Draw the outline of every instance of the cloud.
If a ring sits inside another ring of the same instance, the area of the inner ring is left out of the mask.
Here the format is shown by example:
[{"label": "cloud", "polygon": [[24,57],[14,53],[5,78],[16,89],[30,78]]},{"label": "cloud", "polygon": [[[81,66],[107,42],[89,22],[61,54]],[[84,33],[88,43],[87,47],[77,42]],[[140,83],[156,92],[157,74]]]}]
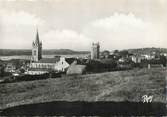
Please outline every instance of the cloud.
[{"label": "cloud", "polygon": [[36,27],[34,26],[38,25],[40,27],[41,27],[45,25],[45,21],[38,17],[34,15],[24,11],[18,11],[20,12],[13,11],[1,10],[0,13],[0,47],[3,48],[30,48],[31,46],[32,40],[35,36],[33,35],[35,35],[34,31]]},{"label": "cloud", "polygon": [[[113,15],[105,18],[99,19],[96,20],[87,25],[83,30],[83,33],[90,38],[94,39],[95,42],[99,41],[101,44],[103,49],[118,49],[131,48],[135,48],[158,46],[163,46],[162,41],[163,39],[162,35],[162,27],[157,27],[158,24],[154,24],[150,22],[147,22],[135,16],[135,15],[131,13],[127,14],[115,13]],[[161,35],[162,39],[162,40],[159,37],[158,39],[159,35]]]},{"label": "cloud", "polygon": [[45,23],[44,20],[41,19],[34,15],[23,11],[18,12],[12,11],[14,12],[10,12],[2,10],[3,11],[0,11],[1,20],[0,18],[1,24],[10,25],[43,25]]},{"label": "cloud", "polygon": [[57,25],[52,26],[54,22],[49,22],[49,20],[45,20],[38,16],[24,11],[12,11],[0,10],[0,48],[31,48],[32,42],[35,38],[35,25],[38,25],[40,39],[42,40],[44,49],[51,49],[66,48],[76,50],[90,50],[92,42],[100,42],[102,50],[106,49],[110,50],[119,49],[130,48],[153,47],[151,46],[160,47],[166,47],[166,35],[165,28],[163,24],[149,22],[137,17],[132,13],[127,14],[119,13],[114,13],[113,15],[99,19],[95,19],[90,22],[85,26],[83,25],[79,32],[66,27],[59,28],[55,28]]},{"label": "cloud", "polygon": [[64,29],[62,30],[50,30],[47,32],[41,35],[41,37],[43,44],[44,48],[52,48],[50,49],[56,48],[58,49],[63,48],[77,50],[77,49],[80,50],[89,50],[90,45],[91,41],[91,39],[85,36],[84,35],[73,30],[68,29]]},{"label": "cloud", "polygon": [[127,14],[122,14],[114,13],[114,15],[112,15],[112,16],[101,19],[96,20],[93,22],[92,23],[93,26],[97,28],[110,29],[116,30],[117,29],[123,29],[125,30],[129,28],[129,25],[132,29],[132,27],[135,28],[140,28],[140,29],[145,27],[146,23],[144,23],[141,19],[137,18],[131,13],[130,13],[126,15]]}]

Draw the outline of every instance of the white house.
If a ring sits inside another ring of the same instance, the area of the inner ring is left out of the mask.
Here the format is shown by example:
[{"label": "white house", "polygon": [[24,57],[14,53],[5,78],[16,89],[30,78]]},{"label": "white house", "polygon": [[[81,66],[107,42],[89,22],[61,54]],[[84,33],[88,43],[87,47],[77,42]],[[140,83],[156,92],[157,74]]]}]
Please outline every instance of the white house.
[{"label": "white house", "polygon": [[145,57],[145,59],[150,60],[155,58],[155,55],[145,54],[141,56]]},{"label": "white house", "polygon": [[142,57],[136,56],[131,56],[131,60],[135,63],[141,63]]}]

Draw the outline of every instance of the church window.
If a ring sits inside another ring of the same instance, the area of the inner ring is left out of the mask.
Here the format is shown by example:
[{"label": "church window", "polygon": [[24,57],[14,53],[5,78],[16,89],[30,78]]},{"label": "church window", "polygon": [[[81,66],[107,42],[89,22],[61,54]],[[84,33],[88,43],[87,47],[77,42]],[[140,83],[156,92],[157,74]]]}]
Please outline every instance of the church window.
[{"label": "church window", "polygon": [[36,50],[34,50],[34,55],[36,55]]}]

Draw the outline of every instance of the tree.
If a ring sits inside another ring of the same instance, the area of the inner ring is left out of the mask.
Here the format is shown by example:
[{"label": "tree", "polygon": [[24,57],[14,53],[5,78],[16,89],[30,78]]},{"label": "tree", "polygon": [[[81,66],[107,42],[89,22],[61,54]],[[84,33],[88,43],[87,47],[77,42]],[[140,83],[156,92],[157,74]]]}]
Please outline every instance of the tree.
[{"label": "tree", "polygon": [[22,73],[26,72],[25,71],[25,69],[21,68],[18,70]]},{"label": "tree", "polygon": [[121,51],[119,52],[120,56],[125,57],[127,57],[129,54],[130,53],[126,50]]},{"label": "tree", "polygon": [[2,65],[0,65],[0,76],[3,77],[4,75],[4,66]]},{"label": "tree", "polygon": [[119,52],[118,50],[114,50],[113,54],[117,55]]},{"label": "tree", "polygon": [[164,65],[162,66],[166,67],[166,61],[167,63],[166,57],[162,55],[161,57],[160,55],[160,62]]},{"label": "tree", "polygon": [[111,53],[107,50],[103,51],[101,54],[104,58],[108,58],[110,54]]}]

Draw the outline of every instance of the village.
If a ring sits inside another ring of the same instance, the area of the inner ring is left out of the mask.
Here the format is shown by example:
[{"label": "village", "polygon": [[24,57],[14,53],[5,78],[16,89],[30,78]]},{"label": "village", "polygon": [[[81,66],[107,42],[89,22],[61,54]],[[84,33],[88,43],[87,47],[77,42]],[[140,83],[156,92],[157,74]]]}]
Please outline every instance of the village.
[{"label": "village", "polygon": [[101,117],[147,116],[154,116],[156,117],[167,116],[167,23],[167,0],[0,0],[0,116],[36,116],[87,117]]},{"label": "village", "polygon": [[166,67],[166,53],[156,52],[151,52],[148,54],[130,53],[126,50],[118,51],[119,50],[110,51],[108,50],[100,51],[100,43],[92,43],[92,47],[90,47],[90,54],[82,58],[83,57],[63,57],[55,55],[53,58],[43,58],[42,55],[42,41],[40,41],[39,36],[38,30],[37,29],[35,40],[32,44],[32,56],[30,60],[18,59],[11,59],[13,60],[4,61],[0,60],[0,76],[5,78],[4,79],[0,81],[2,82],[6,81],[7,82],[21,80],[32,80],[46,78],[53,78],[60,77],[66,75],[80,75],[85,74],[100,73],[104,72],[113,71],[128,70],[136,68],[148,68],[148,69],[157,67],[160,68]]}]

